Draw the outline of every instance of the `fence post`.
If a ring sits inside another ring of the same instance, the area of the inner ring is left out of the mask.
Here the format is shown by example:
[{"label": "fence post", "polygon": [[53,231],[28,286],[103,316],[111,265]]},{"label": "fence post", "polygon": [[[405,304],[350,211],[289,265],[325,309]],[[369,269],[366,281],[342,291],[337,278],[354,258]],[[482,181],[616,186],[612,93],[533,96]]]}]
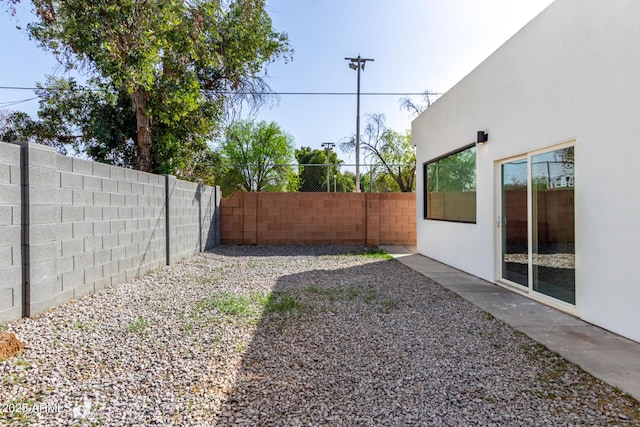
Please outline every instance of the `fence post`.
[{"label": "fence post", "polygon": [[20,221],[21,227],[21,246],[22,268],[22,291],[21,295],[22,301],[22,317],[30,317],[30,277],[29,254],[29,191],[28,180],[29,176],[28,171],[28,146],[26,142],[20,145],[20,158],[21,186],[21,217]]},{"label": "fence post", "polygon": [[175,261],[175,254],[173,254],[171,249],[172,239],[175,235],[171,220],[171,198],[175,189],[176,181],[176,177],[172,175],[165,175],[165,234],[166,244],[165,248],[166,254],[166,265],[172,265]]},{"label": "fence post", "polygon": [[215,222],[214,220],[215,226],[215,246],[221,246],[221,190],[219,186],[214,186],[215,196],[215,207],[214,216]]},{"label": "fence post", "polygon": [[367,197],[366,202],[366,213],[367,211],[366,228],[367,232],[366,239],[366,246],[378,246],[380,243],[380,225],[381,215],[380,213],[381,197],[380,193],[366,193]]}]

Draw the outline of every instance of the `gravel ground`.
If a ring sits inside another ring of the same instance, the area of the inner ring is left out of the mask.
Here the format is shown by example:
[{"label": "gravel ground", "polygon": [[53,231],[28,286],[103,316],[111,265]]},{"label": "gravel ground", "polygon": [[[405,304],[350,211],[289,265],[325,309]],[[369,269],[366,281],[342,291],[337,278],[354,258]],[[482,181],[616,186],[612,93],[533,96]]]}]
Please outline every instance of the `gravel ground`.
[{"label": "gravel ground", "polygon": [[459,297],[395,261],[372,255],[348,255],[363,248],[327,247],[236,247],[228,246],[76,301],[36,317],[5,324],[5,329],[15,333],[28,346],[20,357],[0,363],[0,422],[9,425],[147,425],[400,426],[409,425],[450,426],[473,425],[640,425],[640,404],[593,377]]}]

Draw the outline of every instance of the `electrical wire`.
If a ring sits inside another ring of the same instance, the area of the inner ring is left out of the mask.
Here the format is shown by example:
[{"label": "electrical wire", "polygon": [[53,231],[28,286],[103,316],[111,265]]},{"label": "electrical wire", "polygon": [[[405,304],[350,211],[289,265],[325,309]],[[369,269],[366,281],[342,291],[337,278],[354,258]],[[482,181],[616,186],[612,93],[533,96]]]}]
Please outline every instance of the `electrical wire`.
[{"label": "electrical wire", "polygon": [[[357,95],[357,92],[220,92],[226,94],[251,95],[267,95],[271,94],[276,95],[281,95],[326,96],[352,96]],[[361,92],[360,95],[365,96],[421,96],[426,94],[423,92]],[[442,93],[429,92],[429,95],[442,95]]]},{"label": "electrical wire", "polygon": [[[281,92],[251,91],[243,92],[225,91],[221,91],[220,94],[235,95],[289,95],[312,96],[352,96],[357,95],[357,92]],[[425,95],[425,92],[361,92],[360,96],[420,96]],[[34,90],[45,89],[47,88],[29,87],[5,86],[0,86],[0,90]],[[56,89],[49,89],[52,90],[79,91],[103,91],[103,89],[80,88]],[[442,93],[430,92],[428,94],[437,96],[442,95]]]},{"label": "electrical wire", "polygon": [[26,87],[8,86],[0,86],[0,89],[11,90],[36,90],[40,88],[34,87]]},{"label": "electrical wire", "polygon": [[39,97],[34,97],[30,98],[21,100],[13,101],[0,102],[0,108],[4,108],[28,102],[34,100],[39,99]]}]

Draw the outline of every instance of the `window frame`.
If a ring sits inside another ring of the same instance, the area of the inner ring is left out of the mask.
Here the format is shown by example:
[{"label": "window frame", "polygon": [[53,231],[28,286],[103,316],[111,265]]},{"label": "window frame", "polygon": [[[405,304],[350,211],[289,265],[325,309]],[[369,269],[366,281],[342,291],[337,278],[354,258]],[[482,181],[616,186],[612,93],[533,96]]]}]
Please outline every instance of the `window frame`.
[{"label": "window frame", "polygon": [[449,219],[437,218],[428,218],[428,166],[445,158],[476,147],[476,163],[474,172],[476,180],[476,187],[477,185],[477,144],[475,143],[468,144],[462,147],[451,151],[427,161],[423,163],[423,220],[438,221],[469,224],[477,224],[477,187],[476,191],[475,221],[470,221]]}]

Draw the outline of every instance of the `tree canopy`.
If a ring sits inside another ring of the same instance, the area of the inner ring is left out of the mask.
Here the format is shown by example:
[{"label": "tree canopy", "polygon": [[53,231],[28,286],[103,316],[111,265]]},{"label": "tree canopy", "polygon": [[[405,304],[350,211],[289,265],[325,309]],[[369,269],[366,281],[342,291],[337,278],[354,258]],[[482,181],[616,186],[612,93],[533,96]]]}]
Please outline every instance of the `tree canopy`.
[{"label": "tree canopy", "polygon": [[36,92],[40,99],[39,104],[38,119],[34,119],[22,112],[15,112],[10,115],[4,126],[0,126],[0,137],[7,141],[17,142],[21,140],[39,143],[53,147],[62,154],[75,153],[85,153],[94,160],[127,167],[133,166],[134,155],[135,119],[130,107],[130,102],[125,93],[82,90],[74,79],[56,78],[49,76],[45,84],[39,84]]},{"label": "tree canopy", "polygon": [[[298,175],[299,179],[299,186],[298,191],[303,192],[324,192],[327,188],[327,156],[325,150],[304,147],[295,150],[295,156],[299,165]],[[330,150],[329,161],[329,187],[330,191],[344,192],[351,192],[355,187],[354,175],[344,174],[340,171],[340,165],[344,162],[339,159],[336,152]],[[303,166],[305,165],[317,165],[315,166]]]},{"label": "tree canopy", "polygon": [[225,162],[225,170],[220,173],[223,178],[220,184],[225,195],[235,190],[248,191],[297,191],[297,176],[292,165],[294,153],[294,139],[280,128],[276,123],[263,121],[257,122],[246,120],[233,122],[226,130],[219,152]]},{"label": "tree canopy", "polygon": [[[190,150],[207,155],[206,141],[215,136],[227,107],[246,101],[255,107],[263,101],[268,88],[260,74],[267,63],[282,58],[289,59],[291,52],[286,34],[274,31],[263,0],[234,0],[223,2],[216,0],[98,0],[89,2],[78,0],[31,0],[37,20],[26,26],[30,36],[39,41],[43,48],[54,53],[60,62],[70,68],[82,68],[92,76],[92,87],[98,95],[69,95],[86,108],[81,112],[92,118],[100,107],[108,106],[120,134],[110,136],[121,142],[125,135],[132,137],[135,169],[164,173],[176,173],[176,169],[190,169]],[[97,156],[108,156],[109,147],[101,146],[92,152]],[[94,142],[105,141],[94,134]],[[21,0],[3,0],[10,4]],[[133,134],[130,128],[133,119]]]}]

